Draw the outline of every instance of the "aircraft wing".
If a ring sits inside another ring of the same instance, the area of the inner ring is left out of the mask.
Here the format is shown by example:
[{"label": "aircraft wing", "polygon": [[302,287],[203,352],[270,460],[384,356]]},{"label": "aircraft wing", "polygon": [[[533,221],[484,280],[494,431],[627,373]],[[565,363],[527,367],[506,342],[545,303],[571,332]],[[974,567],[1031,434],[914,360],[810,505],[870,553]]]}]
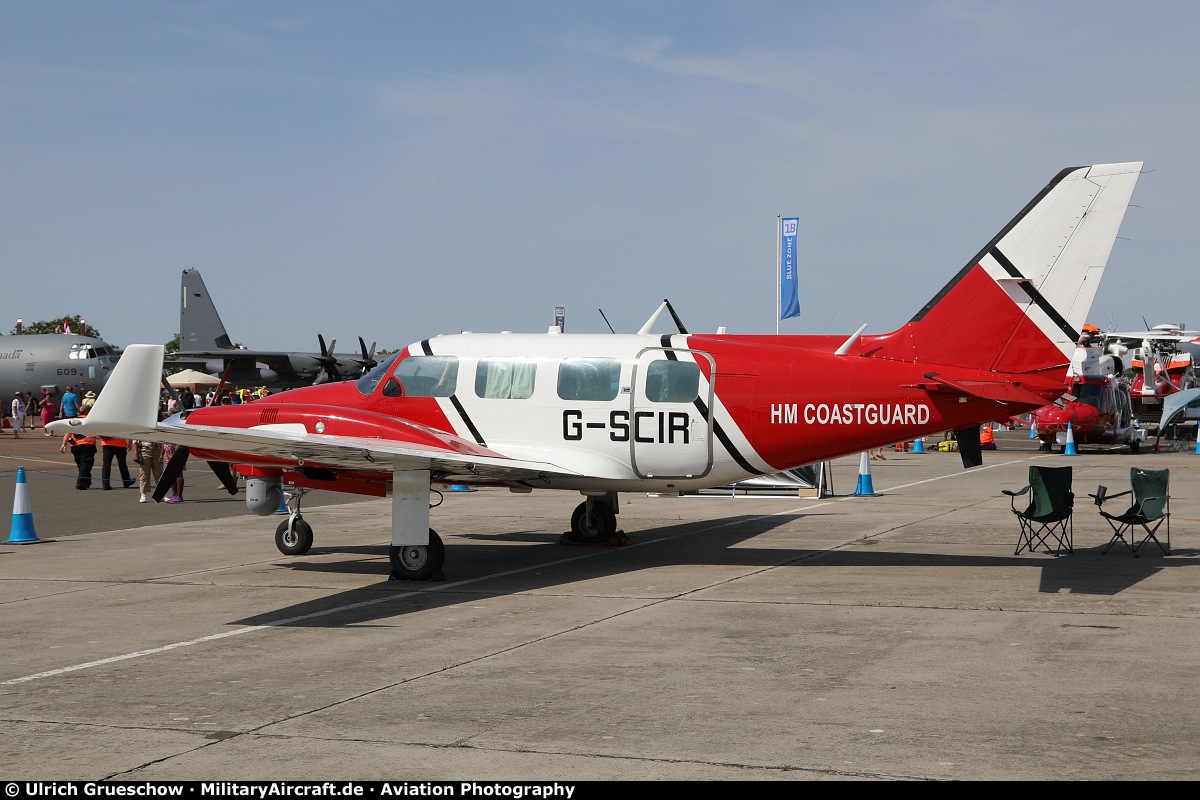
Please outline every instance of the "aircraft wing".
[{"label": "aircraft wing", "polygon": [[451,474],[511,481],[535,480],[544,475],[573,476],[579,473],[551,463],[512,457],[449,434],[432,437],[428,428],[396,419],[383,436],[337,436],[307,431],[302,424],[263,424],[244,427],[223,427],[186,423],[183,413],[161,422],[157,421],[159,388],[162,372],[163,347],[159,345],[129,345],[88,417],[59,420],[49,424],[48,430],[59,433],[73,432],[179,444],[196,450],[214,452],[227,456],[230,463],[239,463],[237,456],[260,457],[335,469],[388,472],[406,469],[429,469],[436,474]]},{"label": "aircraft wing", "polygon": [[188,425],[177,415],[151,428],[125,434],[126,438],[181,444],[198,451],[216,451],[229,454],[264,457],[335,469],[388,472],[407,469],[429,469],[436,474],[466,475],[497,480],[535,480],[544,475],[566,476],[579,474],[552,463],[510,458],[500,453],[482,454],[478,446],[464,447],[467,452],[456,452],[428,446],[420,442],[370,437],[332,436],[306,432],[301,425],[258,426],[250,429]]}]

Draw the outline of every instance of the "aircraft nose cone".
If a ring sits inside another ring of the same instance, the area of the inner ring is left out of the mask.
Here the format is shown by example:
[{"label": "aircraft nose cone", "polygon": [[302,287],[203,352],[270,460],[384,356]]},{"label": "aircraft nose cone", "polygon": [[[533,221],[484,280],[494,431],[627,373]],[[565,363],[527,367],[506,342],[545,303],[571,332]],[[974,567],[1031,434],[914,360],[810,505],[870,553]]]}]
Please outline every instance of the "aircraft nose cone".
[{"label": "aircraft nose cone", "polygon": [[1070,407],[1062,408],[1054,406],[1039,409],[1035,416],[1038,430],[1046,432],[1061,430],[1065,431],[1067,424],[1075,422],[1075,413]]}]

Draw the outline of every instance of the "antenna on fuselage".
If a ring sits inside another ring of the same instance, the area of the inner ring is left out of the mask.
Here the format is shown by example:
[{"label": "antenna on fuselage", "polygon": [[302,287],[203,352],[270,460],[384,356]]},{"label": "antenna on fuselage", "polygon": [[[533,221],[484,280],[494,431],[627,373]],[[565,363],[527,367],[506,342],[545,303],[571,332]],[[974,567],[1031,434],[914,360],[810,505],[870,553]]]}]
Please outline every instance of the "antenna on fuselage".
[{"label": "antenna on fuselage", "polygon": [[663,303],[660,305],[638,332],[639,335],[649,335],[653,326],[664,309],[669,310],[681,334],[687,335],[688,331],[683,325],[679,317],[674,310],[668,299],[664,299]]},{"label": "antenna on fuselage", "polygon": [[602,309],[598,309],[599,312],[604,320],[608,326],[611,332],[615,334],[615,331],[604,313]]},{"label": "antenna on fuselage", "polygon": [[681,320],[668,299],[664,299],[664,303],[669,311],[680,333],[687,336],[688,332]]}]

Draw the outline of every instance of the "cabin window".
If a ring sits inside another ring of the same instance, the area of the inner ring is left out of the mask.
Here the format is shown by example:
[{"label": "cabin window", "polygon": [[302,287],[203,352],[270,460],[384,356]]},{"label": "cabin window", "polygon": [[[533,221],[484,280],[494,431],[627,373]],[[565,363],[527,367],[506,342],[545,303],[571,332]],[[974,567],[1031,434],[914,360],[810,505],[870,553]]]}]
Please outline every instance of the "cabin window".
[{"label": "cabin window", "polygon": [[516,359],[484,358],[478,362],[475,380],[475,390],[478,397],[497,399],[527,399],[533,394],[536,370],[536,363],[532,360]]},{"label": "cabin window", "polygon": [[403,385],[405,395],[411,397],[451,397],[457,388],[458,370],[458,358],[451,356],[412,356],[399,362],[394,372],[395,376]]},{"label": "cabin window", "polygon": [[644,389],[646,399],[652,402],[689,403],[695,400],[698,395],[700,371],[696,362],[688,362],[663,360],[650,362],[646,370]]},{"label": "cabin window", "polygon": [[619,360],[603,358],[576,358],[564,360],[559,366],[557,391],[559,398],[566,400],[610,401],[616,398],[619,388],[621,366]]}]

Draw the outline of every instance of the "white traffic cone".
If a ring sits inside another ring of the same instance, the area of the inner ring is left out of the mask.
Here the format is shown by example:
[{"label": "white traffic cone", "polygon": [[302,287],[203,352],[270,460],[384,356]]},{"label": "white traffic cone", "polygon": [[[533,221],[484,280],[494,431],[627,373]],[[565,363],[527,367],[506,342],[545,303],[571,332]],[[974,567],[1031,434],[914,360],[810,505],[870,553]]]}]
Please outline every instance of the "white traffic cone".
[{"label": "white traffic cone", "polygon": [[869,462],[869,456],[868,452],[862,452],[860,458],[860,463],[857,486],[854,494],[857,496],[876,496],[873,488]]},{"label": "white traffic cone", "polygon": [[25,544],[36,543],[44,541],[37,536],[34,525],[25,474],[24,466],[18,466],[14,499],[12,525],[7,544]]}]

